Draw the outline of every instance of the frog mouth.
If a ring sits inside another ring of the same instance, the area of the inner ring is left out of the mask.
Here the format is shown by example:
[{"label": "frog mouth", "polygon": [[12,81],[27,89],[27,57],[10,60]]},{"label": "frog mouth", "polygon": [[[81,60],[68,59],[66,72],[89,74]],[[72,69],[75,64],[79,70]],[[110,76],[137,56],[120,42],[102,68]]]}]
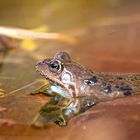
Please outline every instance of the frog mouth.
[{"label": "frog mouth", "polygon": [[[50,86],[51,91],[56,93],[65,98],[70,98],[68,99],[72,98],[71,94],[69,92],[68,85],[67,87],[66,80],[65,78],[67,78],[62,76],[62,80],[63,78],[62,82],[63,81],[62,83],[60,80],[54,79],[54,78],[50,76],[46,76],[46,74],[45,73],[38,70],[37,70],[41,76],[45,77],[45,78],[48,82],[49,80]],[[64,81],[65,81],[65,83],[63,83]]]}]

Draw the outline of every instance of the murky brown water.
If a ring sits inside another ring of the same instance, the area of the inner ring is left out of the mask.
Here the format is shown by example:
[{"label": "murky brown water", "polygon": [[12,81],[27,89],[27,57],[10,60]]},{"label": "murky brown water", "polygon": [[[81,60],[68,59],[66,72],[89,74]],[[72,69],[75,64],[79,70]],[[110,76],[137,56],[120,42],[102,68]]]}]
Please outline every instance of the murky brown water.
[{"label": "murky brown water", "polygon": [[126,98],[99,104],[83,114],[72,119],[69,125],[65,128],[59,127],[53,124],[48,124],[48,128],[44,129],[36,129],[28,125],[40,108],[48,99],[41,96],[37,97],[31,97],[28,93],[38,86],[39,82],[30,84],[40,77],[36,74],[34,66],[40,55],[43,57],[48,57],[52,56],[59,51],[66,51],[72,55],[73,59],[86,66],[97,71],[112,72],[140,72],[140,54],[139,56],[140,48],[139,46],[140,42],[139,38],[140,32],[140,20],[139,16],[140,14],[139,5],[136,0],[132,2],[123,0],[124,1],[110,0],[104,2],[101,0],[97,2],[86,1],[68,2],[62,0],[61,2],[40,0],[41,1],[19,1],[15,0],[11,1],[10,1],[0,3],[0,17],[1,19],[0,24],[3,25],[32,28],[45,24],[49,27],[49,31],[62,32],[75,37],[77,40],[77,44],[73,45],[69,45],[65,43],[61,43],[57,41],[48,41],[40,43],[40,48],[33,52],[28,52],[20,48],[8,53],[3,60],[3,64],[1,65],[0,82],[0,87],[8,92],[10,92],[23,87],[23,89],[18,91],[15,93],[0,99],[0,110],[6,107],[6,110],[0,113],[1,122],[6,118],[19,123],[13,126],[8,126],[7,124],[1,125],[0,123],[0,138],[7,135],[6,139],[18,139],[48,139],[57,140],[61,139],[68,140],[74,139],[79,140],[91,139],[98,140],[106,139],[111,140],[126,140],[133,139],[138,140],[140,136],[139,134],[140,126],[140,96]]}]

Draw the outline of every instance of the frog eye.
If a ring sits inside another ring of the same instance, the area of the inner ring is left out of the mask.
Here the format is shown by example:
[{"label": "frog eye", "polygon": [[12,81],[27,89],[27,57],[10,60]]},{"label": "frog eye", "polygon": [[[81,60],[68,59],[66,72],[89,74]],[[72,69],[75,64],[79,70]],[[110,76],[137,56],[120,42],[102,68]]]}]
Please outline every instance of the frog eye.
[{"label": "frog eye", "polygon": [[62,66],[60,62],[58,61],[54,61],[50,63],[50,68],[54,71],[60,71],[62,68]]}]

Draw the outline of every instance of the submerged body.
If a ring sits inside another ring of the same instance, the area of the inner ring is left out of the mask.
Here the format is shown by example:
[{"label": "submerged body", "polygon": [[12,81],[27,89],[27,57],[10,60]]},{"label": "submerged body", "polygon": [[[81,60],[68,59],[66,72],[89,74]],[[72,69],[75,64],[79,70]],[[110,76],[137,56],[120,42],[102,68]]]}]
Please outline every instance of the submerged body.
[{"label": "submerged body", "polygon": [[[54,97],[53,97],[51,101],[51,107],[58,106],[56,107],[61,106],[61,114],[61,120],[59,117],[59,122],[56,118],[55,122],[60,124],[61,125],[65,125],[67,124],[66,119],[68,120],[73,116],[81,112],[85,111],[95,104],[102,101],[105,101],[125,96],[130,96],[135,94],[140,93],[140,74],[127,74],[101,73],[93,71],[90,70],[72,61],[69,55],[65,52],[60,52],[55,55],[54,58],[46,59],[37,63],[36,68],[37,71],[44,77],[48,80],[49,80],[51,84],[50,88],[47,89],[48,94],[56,96]],[[50,106],[48,103],[41,109],[40,113],[44,118],[47,113],[48,113],[48,109]],[[63,119],[66,118],[65,120]]]}]

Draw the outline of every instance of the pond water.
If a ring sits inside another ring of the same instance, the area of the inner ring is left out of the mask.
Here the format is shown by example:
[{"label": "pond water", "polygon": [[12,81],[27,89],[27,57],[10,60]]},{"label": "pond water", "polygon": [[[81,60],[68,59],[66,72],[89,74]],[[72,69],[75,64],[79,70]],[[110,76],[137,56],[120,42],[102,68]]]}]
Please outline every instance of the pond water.
[{"label": "pond water", "polygon": [[[62,139],[67,140],[74,139],[79,140],[89,139],[99,140],[104,139],[113,140],[111,139],[118,140],[139,139],[140,119],[140,96],[121,99],[99,104],[83,114],[72,119],[67,127],[60,127],[53,124],[48,124],[48,127],[44,129],[37,129],[30,126],[31,121],[37,113],[41,106],[49,100],[49,97],[39,96],[31,96],[29,93],[33,90],[42,85],[42,81],[37,80],[42,78],[35,72],[35,65],[37,61],[44,58],[51,57],[57,52],[62,51],[67,51],[72,57],[76,61],[96,71],[111,72],[119,72],[140,73],[140,48],[139,46],[140,42],[139,38],[140,32],[140,11],[139,2],[137,1],[115,0],[108,0],[105,2],[102,0],[97,1],[83,0],[71,1],[41,0],[37,1],[15,0],[12,1],[8,0],[6,1],[2,1],[0,5],[0,25],[5,26],[20,27],[28,29],[33,29],[45,25],[50,33],[51,32],[64,33],[75,38],[78,41],[73,45],[55,40],[38,41],[37,43],[39,47],[33,51],[29,51],[20,47],[21,43],[20,41],[17,48],[7,53],[1,57],[0,86],[8,95],[6,97],[0,98],[0,112],[4,107],[6,110],[0,113],[0,138],[4,136],[13,136],[13,139],[48,139],[57,140]],[[7,119],[11,120],[11,123],[18,122],[14,126],[6,123],[1,125],[1,121],[6,121]]]}]

